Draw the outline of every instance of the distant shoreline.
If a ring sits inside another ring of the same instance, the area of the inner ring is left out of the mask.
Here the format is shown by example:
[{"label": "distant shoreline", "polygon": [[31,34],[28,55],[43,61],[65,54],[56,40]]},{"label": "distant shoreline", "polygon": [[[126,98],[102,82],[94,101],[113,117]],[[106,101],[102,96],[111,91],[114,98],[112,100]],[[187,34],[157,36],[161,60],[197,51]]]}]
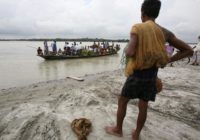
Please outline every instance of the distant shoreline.
[{"label": "distant shoreline", "polygon": [[[55,40],[59,42],[67,41],[72,42],[76,41],[77,42],[106,42],[104,41],[112,42],[127,43],[130,41],[127,39],[100,39],[96,38],[96,39],[89,38],[71,39],[58,38],[52,39],[54,38],[48,39],[42,38],[40,39],[0,39],[0,41],[53,41]],[[187,44],[196,45],[197,43],[190,42],[186,42]]]},{"label": "distant shoreline", "polygon": [[67,41],[71,42],[75,41],[82,42],[95,42],[93,41],[98,42],[102,42],[106,41],[111,42],[127,42],[130,40],[126,39],[105,39],[99,38],[101,39],[97,38],[93,39],[94,38],[76,38],[72,39],[60,38],[43,38],[37,39],[33,38],[35,39],[0,39],[0,41],[46,41],[44,40],[49,41],[55,41],[53,40],[60,41]]}]

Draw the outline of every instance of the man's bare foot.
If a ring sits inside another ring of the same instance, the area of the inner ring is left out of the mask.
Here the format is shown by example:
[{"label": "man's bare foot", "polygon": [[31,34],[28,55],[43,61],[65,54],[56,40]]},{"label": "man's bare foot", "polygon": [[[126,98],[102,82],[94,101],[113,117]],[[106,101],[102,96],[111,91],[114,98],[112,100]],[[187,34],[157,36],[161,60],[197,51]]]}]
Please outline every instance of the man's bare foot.
[{"label": "man's bare foot", "polygon": [[119,130],[115,127],[106,126],[105,129],[105,130],[107,133],[115,136],[122,137],[123,135],[121,130]]},{"label": "man's bare foot", "polygon": [[132,135],[132,140],[139,140],[139,134],[137,134],[135,130],[133,130]]}]

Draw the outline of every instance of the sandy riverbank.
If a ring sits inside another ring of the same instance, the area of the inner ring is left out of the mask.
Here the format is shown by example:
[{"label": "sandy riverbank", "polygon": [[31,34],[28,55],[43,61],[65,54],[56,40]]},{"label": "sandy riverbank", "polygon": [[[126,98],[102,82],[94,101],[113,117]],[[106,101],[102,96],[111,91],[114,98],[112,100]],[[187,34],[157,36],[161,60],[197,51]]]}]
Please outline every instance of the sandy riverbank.
[{"label": "sandy riverbank", "polygon": [[[48,139],[55,140],[77,140],[76,135],[72,132],[70,124],[74,118],[86,117],[92,121],[93,129],[88,138],[90,140],[131,140],[131,130],[135,127],[138,110],[136,105],[138,100],[131,101],[128,106],[127,117],[126,115],[124,126],[124,138],[119,138],[106,134],[103,129],[106,125],[115,123],[115,117],[117,106],[117,99],[123,85],[125,78],[121,70],[117,70],[119,71],[101,73],[94,75],[90,75],[83,77],[86,81],[80,82],[70,79],[63,79],[56,81],[50,81],[31,85],[26,87],[12,88],[0,91],[0,140],[44,140]],[[158,95],[155,103],[150,103],[147,121],[141,135],[141,140],[198,140],[200,136],[200,67],[188,66],[184,67],[167,67],[164,69],[160,70],[159,75],[164,83],[164,90]]]}]

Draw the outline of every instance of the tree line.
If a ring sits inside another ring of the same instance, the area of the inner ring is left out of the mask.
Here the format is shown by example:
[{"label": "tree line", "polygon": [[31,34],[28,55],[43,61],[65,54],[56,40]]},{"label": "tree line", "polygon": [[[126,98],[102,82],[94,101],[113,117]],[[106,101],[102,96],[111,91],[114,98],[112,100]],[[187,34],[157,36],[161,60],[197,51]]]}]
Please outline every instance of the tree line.
[{"label": "tree line", "polygon": [[82,42],[107,42],[105,41],[110,42],[127,42],[130,40],[126,39],[111,39],[95,38],[70,38],[72,39],[64,38],[33,38],[31,39],[0,39],[0,41],[55,41],[53,40],[58,41],[62,41],[75,42],[73,41]]}]

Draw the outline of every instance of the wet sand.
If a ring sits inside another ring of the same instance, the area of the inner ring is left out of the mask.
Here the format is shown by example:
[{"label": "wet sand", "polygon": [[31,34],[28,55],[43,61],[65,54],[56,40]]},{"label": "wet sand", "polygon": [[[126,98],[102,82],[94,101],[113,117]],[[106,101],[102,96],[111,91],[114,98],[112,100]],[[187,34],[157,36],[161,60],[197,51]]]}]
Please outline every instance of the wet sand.
[{"label": "wet sand", "polygon": [[[115,123],[117,106],[117,99],[120,94],[125,78],[121,70],[117,70],[91,75],[87,75],[83,77],[86,80],[83,82],[79,82],[72,79],[62,79],[54,81],[43,82],[30,85],[25,87],[21,87],[6,89],[0,91],[0,140],[44,140],[48,139],[57,140],[77,140],[77,137],[71,129],[70,124],[74,119],[84,117],[90,119],[92,123],[92,131],[88,137],[88,140],[131,140],[131,131],[135,128],[138,110],[137,105],[138,100],[133,100],[129,102],[127,113],[124,123],[124,138],[119,138],[106,134],[104,131],[104,127]],[[162,92],[157,96],[156,101],[149,104],[148,117],[140,138],[140,140],[198,140],[200,136],[200,67],[188,65],[183,67],[167,67],[159,71],[159,77],[163,80],[164,88]]]}]

